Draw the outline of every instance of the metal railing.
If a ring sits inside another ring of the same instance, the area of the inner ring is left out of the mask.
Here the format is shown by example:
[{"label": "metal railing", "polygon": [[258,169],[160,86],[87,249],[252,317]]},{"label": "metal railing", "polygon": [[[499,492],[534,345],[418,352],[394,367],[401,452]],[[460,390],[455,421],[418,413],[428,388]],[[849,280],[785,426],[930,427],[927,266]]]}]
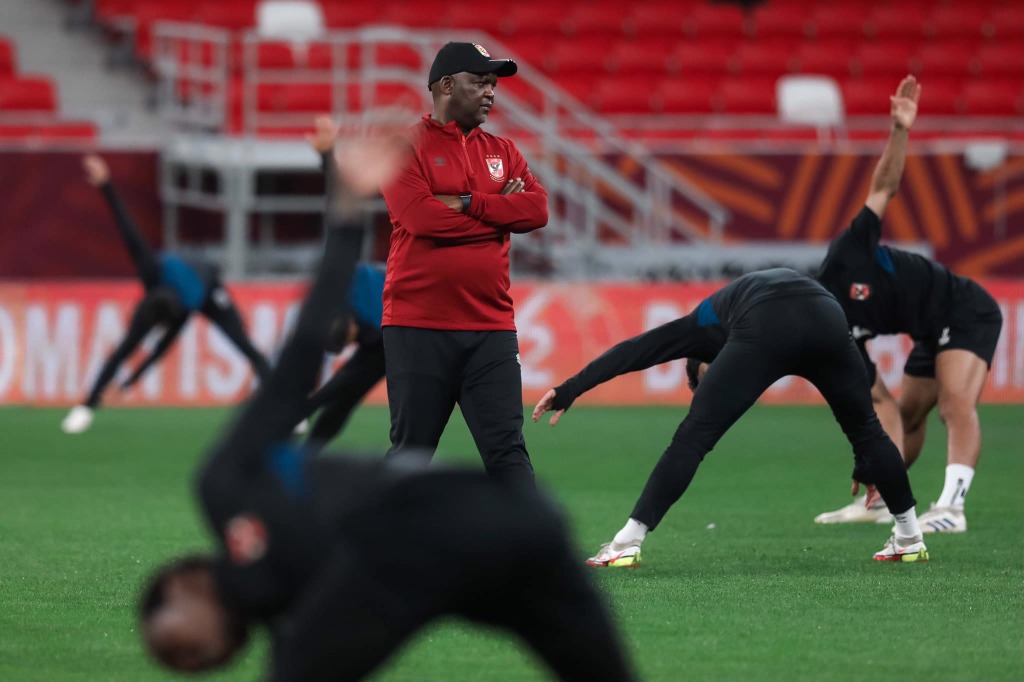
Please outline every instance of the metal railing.
[{"label": "metal railing", "polygon": [[[282,43],[251,31],[240,35],[207,27],[161,22],[154,27],[154,59],[160,112],[182,128],[197,131],[237,132],[248,138],[275,131],[299,132],[327,103],[338,119],[355,118],[372,106],[400,104],[406,108],[429,112],[431,103],[424,77],[436,52],[448,39],[471,40],[486,45],[493,54],[515,58],[515,52],[487,35],[410,30],[399,27],[375,27],[326,33],[315,42],[320,55],[315,65],[308,60],[312,47],[297,42],[292,52],[298,54],[294,68],[266,68],[260,64],[261,46]],[[720,244],[731,213],[693,185],[664,166],[645,149],[621,137],[616,128],[558,87],[555,83],[520,59],[515,87],[500,88],[489,130],[515,139],[551,196],[551,219],[547,229],[516,239],[517,251],[532,260],[545,259],[549,267],[566,276],[606,275],[606,260],[596,256],[608,241],[644,249],[680,243]],[[323,95],[275,105],[274,94],[302,92],[295,85]],[[387,52],[401,51],[398,61]],[[240,37],[240,50],[233,46]]]}]

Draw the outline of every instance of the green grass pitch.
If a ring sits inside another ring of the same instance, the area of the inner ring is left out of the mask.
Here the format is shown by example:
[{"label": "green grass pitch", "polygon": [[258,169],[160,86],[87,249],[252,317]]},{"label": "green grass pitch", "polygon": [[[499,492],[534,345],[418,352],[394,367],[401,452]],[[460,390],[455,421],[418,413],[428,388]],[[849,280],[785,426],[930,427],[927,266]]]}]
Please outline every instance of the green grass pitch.
[{"label": "green grass pitch", "polygon": [[[853,458],[826,408],[758,407],[743,418],[708,457],[688,492],[644,545],[645,566],[637,570],[594,571],[594,579],[607,597],[643,680],[859,680],[887,677],[928,682],[1024,680],[1024,414],[1020,406],[983,407],[984,455],[968,501],[969,533],[928,538],[932,561],[923,565],[880,564],[870,560],[890,533],[886,525],[815,526],[813,515],[846,503]],[[140,579],[152,565],[184,550],[202,549],[208,543],[187,490],[192,470],[229,413],[221,410],[109,410],[100,412],[90,433],[71,438],[58,431],[63,411],[7,407],[0,412],[0,680],[12,682],[137,681],[172,679],[143,658],[132,610]],[[528,423],[525,430],[539,478],[557,495],[572,519],[581,560],[619,529],[684,409],[618,409],[575,407],[556,428]],[[509,681],[547,679],[545,671],[513,639],[448,621],[420,633],[374,680]],[[933,418],[923,456],[911,474],[921,511],[942,489],[945,431]],[[387,411],[372,406],[358,411],[336,447],[385,448]],[[466,428],[456,413],[440,449],[438,459],[479,464]],[[258,680],[265,651],[259,642],[238,666],[212,679]]]}]

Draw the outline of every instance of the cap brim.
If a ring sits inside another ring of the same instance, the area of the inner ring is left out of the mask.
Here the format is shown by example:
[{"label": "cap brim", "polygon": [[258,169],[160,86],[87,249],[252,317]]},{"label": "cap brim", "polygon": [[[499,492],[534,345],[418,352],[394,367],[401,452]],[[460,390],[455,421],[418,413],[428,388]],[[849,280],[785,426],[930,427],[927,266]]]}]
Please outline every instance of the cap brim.
[{"label": "cap brim", "polygon": [[490,68],[482,73],[493,73],[499,77],[507,77],[515,75],[518,71],[518,67],[515,61],[510,59],[505,59],[501,60],[489,60]]}]

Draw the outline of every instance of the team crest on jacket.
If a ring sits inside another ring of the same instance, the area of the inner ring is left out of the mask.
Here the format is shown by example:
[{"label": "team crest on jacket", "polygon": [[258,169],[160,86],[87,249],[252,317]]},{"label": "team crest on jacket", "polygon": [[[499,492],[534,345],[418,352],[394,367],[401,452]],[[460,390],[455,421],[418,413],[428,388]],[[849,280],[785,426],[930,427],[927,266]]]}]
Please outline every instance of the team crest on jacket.
[{"label": "team crest on jacket", "polygon": [[485,156],[485,160],[489,174],[492,180],[497,181],[503,181],[505,177],[505,173],[503,165],[503,161],[500,156],[490,155]]},{"label": "team crest on jacket", "polygon": [[253,515],[239,515],[230,519],[226,525],[224,533],[226,548],[231,559],[235,563],[241,565],[250,564],[260,559],[265,554],[267,547],[267,534],[265,526],[259,518]]},{"label": "team crest on jacket", "polygon": [[870,285],[856,282],[851,284],[851,286],[849,295],[852,300],[861,301],[866,301],[870,296],[871,292]]}]

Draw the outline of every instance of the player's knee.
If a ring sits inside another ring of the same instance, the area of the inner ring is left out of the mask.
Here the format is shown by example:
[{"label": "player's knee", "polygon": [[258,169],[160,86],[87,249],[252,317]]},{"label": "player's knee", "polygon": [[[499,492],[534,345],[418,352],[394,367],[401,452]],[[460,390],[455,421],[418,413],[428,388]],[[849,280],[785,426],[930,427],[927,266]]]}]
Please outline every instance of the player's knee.
[{"label": "player's knee", "polygon": [[976,408],[973,401],[960,395],[953,394],[949,395],[940,395],[938,403],[938,409],[941,420],[946,424],[953,423],[959,423],[976,419]]}]

